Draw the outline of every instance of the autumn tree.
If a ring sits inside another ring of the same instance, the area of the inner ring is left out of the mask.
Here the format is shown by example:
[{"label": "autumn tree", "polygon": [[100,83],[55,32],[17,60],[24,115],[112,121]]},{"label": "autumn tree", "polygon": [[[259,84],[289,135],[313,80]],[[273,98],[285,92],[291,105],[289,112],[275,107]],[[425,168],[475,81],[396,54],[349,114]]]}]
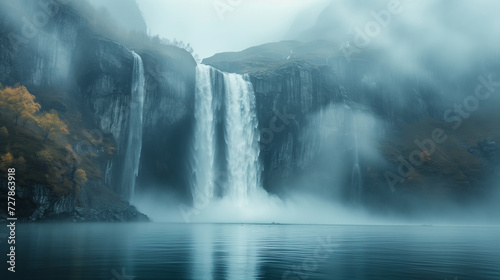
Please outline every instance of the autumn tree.
[{"label": "autumn tree", "polygon": [[36,118],[37,123],[42,131],[42,136],[44,137],[43,142],[44,144],[51,134],[52,135],[59,136],[63,134],[69,134],[66,124],[62,121],[60,119],[58,114],[54,109],[49,112],[43,113],[42,115]]},{"label": "autumn tree", "polygon": [[36,97],[28,92],[27,88],[18,84],[13,87],[6,87],[0,90],[0,109],[4,110],[10,113],[12,116],[16,126],[17,126],[20,119],[23,119],[25,122],[31,119],[34,119],[34,114],[38,112],[41,108],[40,104],[35,102]]},{"label": "autumn tree", "polygon": [[13,167],[14,159],[13,155],[9,152],[4,155],[0,156],[0,170],[5,171],[8,169]]},{"label": "autumn tree", "polygon": [[76,170],[74,176],[74,182],[80,186],[81,186],[87,182],[86,172],[82,169],[81,170],[80,168]]}]

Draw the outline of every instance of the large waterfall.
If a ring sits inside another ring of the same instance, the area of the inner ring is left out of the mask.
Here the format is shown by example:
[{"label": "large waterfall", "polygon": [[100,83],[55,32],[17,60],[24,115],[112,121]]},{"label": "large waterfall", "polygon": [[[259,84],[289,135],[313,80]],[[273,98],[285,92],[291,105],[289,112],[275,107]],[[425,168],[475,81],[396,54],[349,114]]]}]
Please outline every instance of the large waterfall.
[{"label": "large waterfall", "polygon": [[[259,148],[258,143],[259,138],[255,108],[255,97],[252,85],[243,75],[223,73],[208,66],[198,64],[196,77],[195,114],[196,124],[195,132],[193,168],[194,179],[192,188],[194,201],[208,201],[217,193],[241,206],[248,200],[248,195],[258,188],[260,184]],[[224,129],[217,130],[217,119]],[[224,159],[215,157],[221,154],[225,155]],[[216,171],[216,166],[223,168]],[[217,164],[217,160],[225,162]],[[220,110],[215,109],[220,105]]]},{"label": "large waterfall", "polygon": [[122,193],[124,197],[130,201],[133,197],[135,189],[136,179],[138,175],[142,143],[143,113],[145,93],[145,82],[143,62],[140,56],[136,53],[132,51],[134,57],[134,61],[131,96],[128,133],[127,143],[125,153],[125,157],[122,181]]},{"label": "large waterfall", "polygon": [[253,191],[258,187],[259,183],[260,168],[258,163],[259,149],[258,140],[259,142],[258,125],[255,110],[255,97],[251,83],[245,80],[241,75],[224,73],[226,116],[225,137],[227,148],[227,153],[228,185],[227,194],[233,199],[239,202],[245,202],[249,193]]}]

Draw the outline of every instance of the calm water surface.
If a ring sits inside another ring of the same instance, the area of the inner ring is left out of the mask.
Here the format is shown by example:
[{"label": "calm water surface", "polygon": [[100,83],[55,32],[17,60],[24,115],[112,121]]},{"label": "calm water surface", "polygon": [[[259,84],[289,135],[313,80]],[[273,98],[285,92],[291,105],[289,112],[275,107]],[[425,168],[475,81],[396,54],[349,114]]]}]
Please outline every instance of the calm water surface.
[{"label": "calm water surface", "polygon": [[6,279],[110,279],[114,280],[167,279],[319,279],[384,279],[442,279],[456,280],[473,279],[500,279],[500,228],[496,227],[366,226],[273,225],[245,224],[171,224],[152,223],[148,224],[38,224],[20,225],[17,230],[17,254],[16,277]]}]

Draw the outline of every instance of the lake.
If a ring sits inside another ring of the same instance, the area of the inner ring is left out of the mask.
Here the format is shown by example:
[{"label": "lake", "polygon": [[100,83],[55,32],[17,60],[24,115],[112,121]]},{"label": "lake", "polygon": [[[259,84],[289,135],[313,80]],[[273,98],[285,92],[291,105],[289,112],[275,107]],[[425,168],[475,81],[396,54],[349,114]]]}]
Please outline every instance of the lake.
[{"label": "lake", "polygon": [[140,223],[136,224],[20,224],[17,229],[17,258],[15,278],[7,279],[105,279],[119,280],[130,279],[276,279],[378,279],[383,280],[398,279],[442,279],[456,280],[475,279],[500,279],[500,227],[404,226],[304,225],[240,224],[192,224]]}]

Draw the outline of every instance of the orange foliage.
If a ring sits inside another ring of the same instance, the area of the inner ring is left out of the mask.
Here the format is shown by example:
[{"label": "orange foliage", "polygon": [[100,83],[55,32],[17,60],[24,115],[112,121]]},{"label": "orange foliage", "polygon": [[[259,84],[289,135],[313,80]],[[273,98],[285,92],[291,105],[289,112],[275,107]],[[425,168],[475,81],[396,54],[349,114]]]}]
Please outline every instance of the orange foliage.
[{"label": "orange foliage", "polygon": [[13,167],[14,159],[13,155],[9,152],[4,155],[0,156],[0,170],[5,171],[9,168],[11,168]]},{"label": "orange foliage", "polygon": [[74,177],[74,181],[80,186],[81,186],[87,182],[86,172],[82,169],[77,169],[75,172]]},{"label": "orange foliage", "polygon": [[25,87],[18,84],[13,87],[7,87],[1,90],[0,91],[0,109],[4,110],[11,114],[14,120],[16,127],[19,120],[23,119],[25,123],[29,120],[34,119],[34,115],[40,110],[41,106],[35,102],[35,96],[29,93]]},{"label": "orange foliage", "polygon": [[42,135],[44,138],[43,142],[45,142],[50,135],[60,136],[62,134],[69,134],[66,124],[62,121],[60,119],[58,114],[55,110],[51,110],[49,113],[45,113],[36,119],[38,125],[42,131]]}]

